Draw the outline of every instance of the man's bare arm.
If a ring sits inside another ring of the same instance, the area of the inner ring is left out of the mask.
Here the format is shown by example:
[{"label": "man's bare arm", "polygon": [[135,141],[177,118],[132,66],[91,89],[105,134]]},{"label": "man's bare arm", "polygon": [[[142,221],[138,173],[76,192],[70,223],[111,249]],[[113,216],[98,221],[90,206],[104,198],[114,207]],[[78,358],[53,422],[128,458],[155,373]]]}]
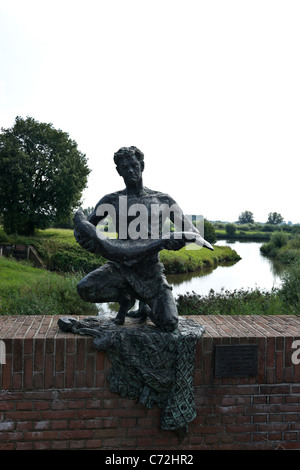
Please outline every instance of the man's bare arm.
[{"label": "man's bare arm", "polygon": [[177,211],[170,211],[170,218],[176,228],[181,231],[192,232],[199,234],[200,234],[199,230],[198,230],[190,219],[185,216],[182,210],[179,205],[178,205],[174,199],[167,195],[166,196],[166,201],[165,201],[171,208],[172,206],[177,209],[175,210]]}]

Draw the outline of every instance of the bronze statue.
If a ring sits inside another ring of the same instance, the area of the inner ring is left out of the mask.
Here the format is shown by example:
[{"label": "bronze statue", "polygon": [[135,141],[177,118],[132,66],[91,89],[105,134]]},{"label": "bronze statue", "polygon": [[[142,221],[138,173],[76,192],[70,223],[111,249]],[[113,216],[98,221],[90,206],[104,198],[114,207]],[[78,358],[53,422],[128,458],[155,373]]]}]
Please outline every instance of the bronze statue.
[{"label": "bronze statue", "polygon": [[[75,230],[75,238],[81,246],[92,252],[101,254],[109,261],[83,278],[77,286],[78,293],[85,301],[94,303],[115,302],[121,304],[114,322],[120,325],[124,323],[126,315],[134,318],[142,323],[147,317],[164,332],[172,332],[177,328],[178,314],[171,287],[168,283],[163,272],[163,264],[159,262],[159,253],[162,249],[177,250],[192,242],[212,250],[212,246],[202,238],[199,232],[190,220],[186,217],[175,201],[167,194],[152,190],[143,186],[144,154],[135,147],[123,147],[114,154],[114,159],[118,173],[124,180],[126,189],[106,195],[98,202],[93,213],[86,219],[82,211],[77,211],[74,218]],[[95,228],[108,214],[112,218],[118,238],[110,240]],[[167,218],[171,220],[178,231],[173,233],[168,232],[164,233],[164,225]],[[136,312],[129,311],[139,299],[139,308]]]}]

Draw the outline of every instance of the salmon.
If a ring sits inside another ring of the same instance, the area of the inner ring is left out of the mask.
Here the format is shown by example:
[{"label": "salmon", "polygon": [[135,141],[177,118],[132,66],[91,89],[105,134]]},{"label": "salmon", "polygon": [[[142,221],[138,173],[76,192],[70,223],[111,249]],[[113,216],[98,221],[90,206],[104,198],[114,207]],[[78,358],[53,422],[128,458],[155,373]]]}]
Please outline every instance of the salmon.
[{"label": "salmon", "polygon": [[163,234],[161,238],[151,239],[111,239],[107,237],[92,224],[87,219],[82,211],[78,210],[74,216],[74,235],[77,242],[84,248],[91,252],[101,255],[108,260],[122,262],[135,260],[138,261],[151,255],[158,253],[164,249],[176,251],[188,244],[193,243],[211,250],[214,250],[211,244],[204,239],[200,234],[192,232],[175,232]]}]

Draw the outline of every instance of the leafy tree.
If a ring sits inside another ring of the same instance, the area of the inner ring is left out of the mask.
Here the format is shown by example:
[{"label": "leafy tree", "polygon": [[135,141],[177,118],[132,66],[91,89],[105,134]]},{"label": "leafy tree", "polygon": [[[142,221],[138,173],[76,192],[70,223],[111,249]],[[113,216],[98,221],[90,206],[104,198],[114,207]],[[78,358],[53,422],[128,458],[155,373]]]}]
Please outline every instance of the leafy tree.
[{"label": "leafy tree", "polygon": [[228,225],[227,223],[225,227],[226,233],[226,234],[229,238],[234,237],[234,236],[236,232],[236,225],[232,223],[228,223]]},{"label": "leafy tree", "polygon": [[0,140],[0,211],[3,215],[4,230],[8,233],[33,234],[35,228],[44,229],[57,220],[67,219],[73,210],[80,205],[81,194],[87,183],[87,178],[90,171],[87,165],[86,156],[77,149],[77,143],[69,138],[68,134],[60,130],[56,130],[52,124],[40,123],[29,116],[25,119],[16,116],[14,127],[7,129],[1,129]]},{"label": "leafy tree", "polygon": [[239,216],[238,222],[242,224],[253,223],[254,223],[254,219],[253,214],[251,211],[243,211]]},{"label": "leafy tree", "polygon": [[94,207],[87,206],[89,207],[85,208],[80,207],[80,208],[85,215],[87,217],[92,214],[95,209]]},{"label": "leafy tree", "polygon": [[216,237],[215,228],[213,224],[205,219],[204,222],[204,237],[208,242],[212,244],[216,243],[217,238]]},{"label": "leafy tree", "polygon": [[273,225],[277,225],[281,224],[284,220],[280,213],[274,212],[272,212],[268,214],[268,218],[267,223]]}]

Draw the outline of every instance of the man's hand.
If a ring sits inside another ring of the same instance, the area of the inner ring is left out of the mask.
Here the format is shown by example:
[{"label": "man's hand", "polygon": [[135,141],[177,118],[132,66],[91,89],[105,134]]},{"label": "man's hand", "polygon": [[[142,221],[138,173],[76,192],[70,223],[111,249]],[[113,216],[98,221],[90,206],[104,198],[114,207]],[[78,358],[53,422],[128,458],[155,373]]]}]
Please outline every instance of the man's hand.
[{"label": "man's hand", "polygon": [[[81,210],[79,210],[75,213],[74,218],[74,223],[75,227],[74,232],[74,236],[77,242],[78,243],[79,243],[81,247],[90,252],[94,253],[95,251],[95,246],[94,241],[90,238],[81,234],[80,231],[80,226],[86,222],[87,222],[87,218]],[[78,228],[76,231],[76,227],[79,227],[79,231]]]},{"label": "man's hand", "polygon": [[74,228],[74,236],[78,244],[83,248],[88,251],[93,253],[95,249],[94,242],[90,238],[86,237],[80,237],[80,235],[76,231]]}]

